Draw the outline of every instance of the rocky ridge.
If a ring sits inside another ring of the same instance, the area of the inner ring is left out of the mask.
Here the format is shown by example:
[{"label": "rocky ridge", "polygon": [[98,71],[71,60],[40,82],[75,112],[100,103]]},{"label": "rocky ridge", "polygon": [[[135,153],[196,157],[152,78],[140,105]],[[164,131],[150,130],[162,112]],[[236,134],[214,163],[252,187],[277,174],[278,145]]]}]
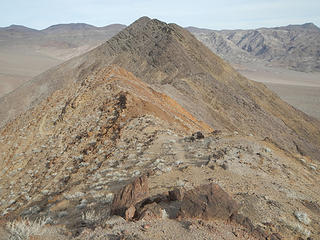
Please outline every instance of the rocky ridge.
[{"label": "rocky ridge", "polygon": [[[251,219],[253,226],[258,226],[265,231],[272,233],[280,232],[284,236],[316,236],[319,232],[319,215],[310,208],[318,196],[319,165],[315,162],[296,159],[270,142],[254,136],[240,136],[236,133],[215,131],[207,125],[197,120],[169,97],[157,92],[127,71],[117,66],[110,66],[87,77],[83,82],[73,83],[67,88],[56,92],[38,106],[22,115],[1,130],[1,192],[0,209],[2,216],[11,219],[21,216],[33,219],[44,216],[51,225],[66,226],[66,233],[70,232],[75,236],[81,233],[80,240],[88,236],[118,236],[126,228],[128,236],[138,234],[141,239],[147,239],[153,231],[141,232],[140,228],[149,223],[151,229],[156,229],[154,224],[165,229],[170,228],[164,221],[159,226],[154,218],[139,221],[133,224],[122,223],[108,230],[103,227],[110,223],[110,208],[115,194],[126,184],[144,173],[149,172],[149,196],[156,196],[177,188],[188,190],[210,183],[217,183],[236,199],[241,206],[240,212]],[[242,228],[235,223],[232,231],[229,226],[215,218],[206,223],[188,222],[195,228],[193,234],[204,234],[204,236],[222,236],[234,231],[245,239],[255,239],[248,230]],[[299,223],[294,214],[298,210],[308,215],[311,220],[308,224]],[[228,233],[223,233],[216,229],[218,225]],[[178,227],[183,232],[186,226],[182,223]],[[101,229],[96,231],[89,230],[94,226]],[[201,130],[204,134],[190,134]]]},{"label": "rocky ridge", "polygon": [[[76,182],[86,174],[94,173],[100,168],[102,161],[113,156],[119,160],[113,159],[114,168],[120,164],[121,159],[128,158],[135,161],[139,154],[137,148],[141,151],[155,140],[155,135],[161,135],[161,129],[166,129],[164,135],[169,134],[171,128],[178,129],[182,132],[201,131],[212,131],[209,126],[197,120],[170,98],[156,92],[131,74],[120,68],[113,66],[105,69],[90,77],[76,87],[72,87],[59,91],[35,108],[9,124],[1,130],[1,159],[2,197],[6,196],[5,186],[12,186],[17,181],[28,184],[19,190],[24,193],[20,196],[12,195],[13,199],[5,203],[4,206],[12,206],[11,202],[16,202],[11,210],[16,210],[19,198],[23,203],[28,202],[29,194],[36,194],[39,190],[49,196],[51,192],[59,193],[68,186],[68,182]],[[142,168],[158,154],[151,155],[148,160],[144,159],[138,166]],[[49,185],[36,187],[40,179],[49,181]],[[133,176],[140,174],[138,170],[131,169]],[[139,148],[135,143],[139,137],[141,137]],[[77,178],[73,180],[69,178],[72,174]],[[114,144],[119,144],[118,148],[113,148]],[[126,145],[126,149],[122,149],[122,144]],[[101,188],[95,182],[96,189]],[[92,176],[92,183],[97,179]],[[115,173],[111,167],[108,171]],[[12,187],[8,187],[8,195]],[[171,127],[164,122],[165,121],[170,123]],[[167,127],[160,127],[163,123]],[[117,139],[122,136],[122,141]],[[134,139],[126,139],[130,136]],[[140,134],[136,133],[139,128]],[[44,160],[39,162],[39,158]],[[103,175],[108,173],[103,171]],[[3,178],[8,178],[7,182]],[[72,191],[77,191],[74,187]],[[148,133],[144,134],[145,129]],[[119,176],[123,175],[119,172]]]}]

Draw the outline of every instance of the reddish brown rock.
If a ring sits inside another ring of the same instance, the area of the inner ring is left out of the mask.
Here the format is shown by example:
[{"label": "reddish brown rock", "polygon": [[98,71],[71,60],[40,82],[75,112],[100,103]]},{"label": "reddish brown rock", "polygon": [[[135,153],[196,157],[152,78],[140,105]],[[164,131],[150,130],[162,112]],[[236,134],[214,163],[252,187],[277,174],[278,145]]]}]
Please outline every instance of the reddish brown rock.
[{"label": "reddish brown rock", "polygon": [[229,219],[232,214],[236,213],[239,207],[235,200],[234,200],[221,188],[216,184],[212,183],[198,187],[185,193],[185,194],[181,203],[180,216],[184,217],[199,218],[207,220],[208,219]]},{"label": "reddish brown rock", "polygon": [[39,240],[43,239],[43,237],[39,235],[33,235],[29,237],[29,240]]},{"label": "reddish brown rock", "polygon": [[143,225],[144,230],[145,229],[149,229],[151,226],[148,224],[144,224],[146,225]]},{"label": "reddish brown rock", "polygon": [[149,196],[149,192],[148,181],[147,176],[142,176],[137,178],[131,183],[122,188],[115,196],[111,207],[111,214],[114,215],[118,215],[124,217],[125,217],[125,213],[127,209],[131,206],[133,206],[140,201],[147,198]]}]

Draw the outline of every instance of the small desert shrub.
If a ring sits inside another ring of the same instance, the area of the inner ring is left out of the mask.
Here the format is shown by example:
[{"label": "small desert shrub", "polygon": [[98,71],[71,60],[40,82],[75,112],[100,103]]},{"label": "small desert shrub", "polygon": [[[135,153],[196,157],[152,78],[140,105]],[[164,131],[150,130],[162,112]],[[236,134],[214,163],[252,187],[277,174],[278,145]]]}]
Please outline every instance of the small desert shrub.
[{"label": "small desert shrub", "polygon": [[6,223],[6,228],[9,233],[9,240],[27,240],[32,236],[46,237],[42,239],[62,239],[58,232],[57,228],[50,226],[46,225],[47,223],[47,219],[45,218],[41,218],[34,221],[32,221],[28,219],[17,220],[10,222]]},{"label": "small desert shrub", "polygon": [[89,210],[85,212],[82,215],[82,220],[88,222],[95,223],[100,221],[103,217],[100,213],[98,213],[94,210]]}]

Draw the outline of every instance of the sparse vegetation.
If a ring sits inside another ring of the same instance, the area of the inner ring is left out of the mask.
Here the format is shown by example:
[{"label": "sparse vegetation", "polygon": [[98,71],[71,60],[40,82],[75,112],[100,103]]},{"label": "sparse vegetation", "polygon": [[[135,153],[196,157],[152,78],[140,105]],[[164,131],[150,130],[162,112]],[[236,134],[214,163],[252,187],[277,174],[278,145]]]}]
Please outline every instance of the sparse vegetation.
[{"label": "sparse vegetation", "polygon": [[36,236],[45,239],[64,239],[59,233],[58,229],[55,227],[48,225],[47,226],[48,219],[46,218],[40,218],[34,221],[28,219],[14,220],[16,221],[8,222],[6,225],[6,230],[8,231],[9,235],[9,240],[26,240],[31,238],[29,237],[33,237]]},{"label": "sparse vegetation", "polygon": [[92,223],[100,221],[103,217],[100,213],[95,211],[96,210],[89,210],[85,212],[82,215],[82,220],[84,220],[84,221]]}]

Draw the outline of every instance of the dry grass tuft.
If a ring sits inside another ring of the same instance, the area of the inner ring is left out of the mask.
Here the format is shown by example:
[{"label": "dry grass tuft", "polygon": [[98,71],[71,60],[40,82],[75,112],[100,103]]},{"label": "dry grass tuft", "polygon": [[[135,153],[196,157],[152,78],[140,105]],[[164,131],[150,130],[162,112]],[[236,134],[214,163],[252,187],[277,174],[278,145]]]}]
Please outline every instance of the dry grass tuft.
[{"label": "dry grass tuft", "polygon": [[58,229],[55,227],[48,225],[47,226],[48,219],[45,218],[41,218],[34,221],[32,221],[28,219],[17,220],[10,222],[9,221],[6,225],[6,230],[8,231],[9,235],[9,236],[8,240],[18,240],[41,239],[64,239],[59,233]]},{"label": "dry grass tuft", "polygon": [[100,221],[103,217],[102,215],[94,210],[89,210],[85,212],[82,215],[82,220],[86,221],[87,222],[95,223]]}]

